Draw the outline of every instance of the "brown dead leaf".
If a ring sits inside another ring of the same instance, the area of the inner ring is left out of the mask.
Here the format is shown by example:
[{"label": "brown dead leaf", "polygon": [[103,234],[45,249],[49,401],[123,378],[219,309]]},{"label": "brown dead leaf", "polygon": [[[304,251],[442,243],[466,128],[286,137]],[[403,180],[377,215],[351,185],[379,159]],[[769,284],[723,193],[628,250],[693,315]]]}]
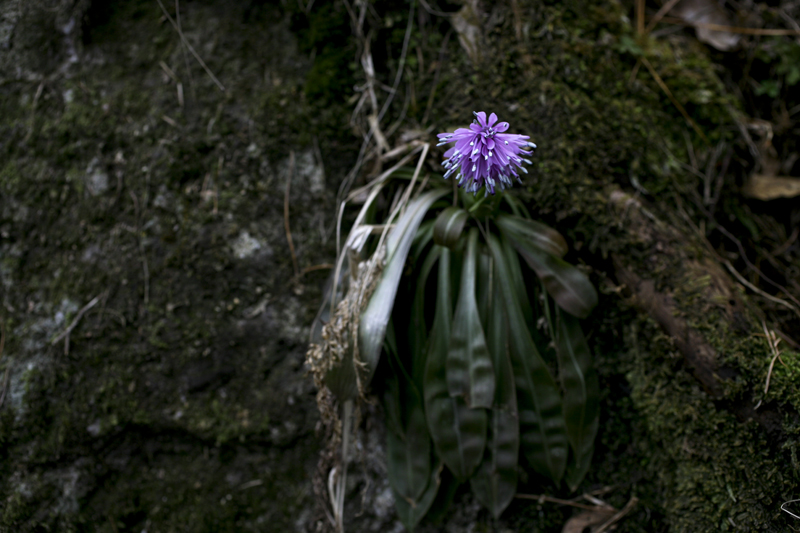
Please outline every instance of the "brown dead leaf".
[{"label": "brown dead leaf", "polygon": [[482,25],[481,21],[482,15],[480,11],[476,0],[469,0],[451,19],[451,24],[456,31],[461,45],[475,66],[480,62],[483,45]]},{"label": "brown dead leaf", "polygon": [[746,196],[766,201],[778,198],[790,198],[800,195],[800,178],[764,175],[765,174],[752,174],[745,183],[742,189],[742,193]]},{"label": "brown dead leaf", "polygon": [[731,22],[727,12],[722,8],[716,0],[681,0],[676,7],[672,9],[672,14],[683,19],[687,23],[695,28],[698,40],[710,45],[721,51],[727,51],[736,47],[741,39],[741,35],[727,31],[712,30],[707,26],[732,26]]}]

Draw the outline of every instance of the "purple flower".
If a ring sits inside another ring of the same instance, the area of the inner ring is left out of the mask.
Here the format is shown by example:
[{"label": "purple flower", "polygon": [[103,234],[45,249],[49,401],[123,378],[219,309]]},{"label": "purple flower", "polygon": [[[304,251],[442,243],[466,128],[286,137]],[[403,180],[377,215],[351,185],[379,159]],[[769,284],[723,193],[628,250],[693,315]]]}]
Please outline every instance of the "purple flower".
[{"label": "purple flower", "polygon": [[485,112],[476,112],[476,118],[468,129],[460,128],[453,133],[439,133],[439,146],[455,141],[455,146],[445,152],[443,166],[448,170],[443,177],[448,178],[457,171],[458,186],[476,194],[484,185],[487,193],[495,194],[495,188],[503,190],[512,186],[511,176],[521,183],[516,170],[528,173],[521,163],[531,164],[530,160],[520,157],[520,154],[531,155],[536,145],[527,141],[529,136],[504,133],[510,125],[506,122],[497,122],[497,115],[493,112],[487,120]]}]

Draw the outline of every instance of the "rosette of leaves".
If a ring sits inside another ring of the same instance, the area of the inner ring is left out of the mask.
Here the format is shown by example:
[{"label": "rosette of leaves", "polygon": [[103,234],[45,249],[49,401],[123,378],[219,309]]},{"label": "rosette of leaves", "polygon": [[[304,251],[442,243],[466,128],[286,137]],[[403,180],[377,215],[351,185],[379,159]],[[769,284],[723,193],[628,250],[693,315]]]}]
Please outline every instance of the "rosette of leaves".
[{"label": "rosette of leaves", "polygon": [[388,474],[400,518],[411,531],[431,509],[444,510],[459,483],[469,483],[477,499],[497,518],[515,496],[519,468],[529,468],[559,484],[564,480],[574,491],[588,470],[598,423],[598,382],[579,320],[587,317],[597,302],[597,293],[585,274],[562,259],[568,250],[565,239],[555,229],[532,219],[520,201],[508,193],[481,198],[440,187],[420,193],[386,223],[392,227],[373,249],[386,257],[381,275],[375,283],[351,337],[353,348],[321,379],[341,400],[357,398],[373,377],[371,391],[381,397],[387,421]]}]

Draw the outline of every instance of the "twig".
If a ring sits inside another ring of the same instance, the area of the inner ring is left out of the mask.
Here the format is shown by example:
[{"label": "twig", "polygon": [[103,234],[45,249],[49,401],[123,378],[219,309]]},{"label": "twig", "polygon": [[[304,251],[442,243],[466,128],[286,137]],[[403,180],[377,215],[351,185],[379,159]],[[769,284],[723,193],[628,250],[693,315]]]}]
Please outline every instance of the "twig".
[{"label": "twig", "polygon": [[312,137],[314,153],[317,163],[321,170],[322,175],[321,180],[324,184],[326,177],[323,156],[316,136]]},{"label": "twig", "polygon": [[164,15],[169,21],[178,33],[181,40],[210,77],[222,92],[227,92],[225,88],[212,72],[202,59],[188,42],[185,38],[181,29],[173,18],[168,13],[161,0],[156,0],[160,7]]},{"label": "twig", "polygon": [[680,0],[670,0],[662,6],[653,17],[648,24],[645,29],[645,33],[649,34],[655,26]]},{"label": "twig", "polygon": [[[176,85],[177,95],[180,107],[184,108],[183,86],[179,78],[175,72],[162,60],[158,63],[165,73]],[[163,119],[173,126],[177,126],[174,120],[163,114],[162,119]]]},{"label": "twig", "polygon": [[[189,80],[189,85],[193,102],[196,101],[196,95],[192,76],[187,55],[186,54],[186,47],[182,40],[182,54],[186,70]],[[179,0],[175,0],[176,17],[176,21],[178,28],[179,32],[182,33],[182,26],[179,3]]]},{"label": "twig", "polygon": [[425,0],[420,0],[422,7],[429,13],[436,16],[445,17],[449,18],[454,14],[440,11],[432,8]]},{"label": "twig", "polygon": [[65,342],[64,354],[68,356],[69,350],[69,336],[71,332],[76,326],[77,324],[87,311],[96,305],[99,301],[102,295],[98,295],[92,299],[89,303],[79,310],[77,314],[69,326],[64,331],[51,341],[51,346],[56,344],[64,338]]},{"label": "twig", "polygon": [[395,121],[386,131],[385,136],[390,138],[395,132],[402,124],[405,119],[411,99],[412,99],[413,81],[409,80],[407,83],[412,90],[407,91],[404,100],[403,106],[400,113],[398,117]]},{"label": "twig", "polygon": [[583,504],[573,501],[550,497],[545,495],[526,494],[516,493],[515,498],[531,500],[542,502],[547,502],[561,505],[565,505],[588,510],[597,510],[603,506]]},{"label": "twig", "polygon": [[159,65],[165,73],[171,79],[176,83],[177,83],[181,82],[173,70],[162,60],[163,61],[159,61]]},{"label": "twig", "polygon": [[[704,233],[700,230],[683,208],[680,197],[676,195],[674,197],[678,205],[678,210],[681,215],[689,224],[703,243],[708,251],[729,270],[739,282],[758,294],[777,304],[785,306],[800,316],[800,311],[790,303],[766,293],[745,279],[733,266],[727,259],[722,258],[716,250],[712,247]],[[725,233],[739,244],[741,253],[743,253],[740,242],[727,232]],[[745,255],[744,260],[750,265],[749,261]],[[717,225],[717,229],[724,229],[721,225]],[[762,275],[762,279],[769,280],[767,278]],[[760,274],[758,269],[754,270]],[[697,206],[702,209],[702,206]]]},{"label": "twig", "polygon": [[726,108],[729,114],[737,126],[748,147],[748,149],[752,157],[758,162],[762,162],[762,157],[759,150],[748,131],[748,129],[739,111],[738,111],[729,105]]},{"label": "twig", "polygon": [[335,264],[326,263],[315,265],[306,268],[302,270],[301,275],[304,275],[308,273],[320,270],[326,270],[335,268]]},{"label": "twig", "polygon": [[408,45],[413,25],[413,19],[416,2],[412,0],[411,3],[406,31],[400,57],[398,71],[395,77],[394,83],[392,87],[392,91],[385,102],[378,116],[378,122],[382,120],[391,103],[398,88],[403,74]]},{"label": "twig", "polygon": [[439,80],[441,70],[447,48],[448,42],[453,30],[450,28],[443,39],[439,52],[438,60],[436,70],[435,70],[433,83],[421,124],[426,125],[433,103]]},{"label": "twig", "polygon": [[295,159],[294,152],[290,150],[289,176],[288,174],[285,192],[284,205],[284,223],[285,231],[290,250],[294,270],[296,279],[300,277],[300,272],[290,229],[289,216],[289,205],[290,187],[295,168]]},{"label": "twig", "polygon": [[796,226],[792,232],[789,238],[782,244],[776,248],[772,251],[772,255],[780,255],[786,251],[794,242],[800,234],[800,226]]},{"label": "twig", "polygon": [[635,9],[636,13],[637,23],[637,35],[642,36],[645,32],[645,0],[637,0]]},{"label": "twig", "polygon": [[800,344],[791,337],[779,330],[774,329],[773,331],[783,340],[793,347],[792,348],[796,350],[800,350]]},{"label": "twig", "polygon": [[723,260],[724,263],[728,269],[737,279],[741,283],[753,291],[765,298],[773,302],[786,307],[800,316],[800,312],[792,305],[784,300],[773,296],[760,289],[745,279],[733,266],[728,260]]},{"label": "twig", "polygon": [[772,351],[773,356],[770,363],[765,383],[764,394],[765,398],[768,391],[772,372],[776,361],[780,358],[780,352],[778,349],[778,345],[780,341],[776,336],[775,331],[769,331],[766,326],[766,322],[762,320],[762,325],[771,353]]},{"label": "twig", "polygon": [[657,83],[665,93],[673,104],[680,112],[702,139],[704,140],[706,144],[710,144],[710,142],[703,132],[695,122],[688,114],[684,108],[674,96],[668,87],[652,66],[647,58],[641,57],[643,63],[649,71]]},{"label": "twig", "polygon": [[618,512],[614,515],[607,521],[600,526],[594,533],[602,533],[609,529],[611,526],[617,522],[632,510],[634,506],[638,503],[638,499],[634,495],[629,501],[622,510]]},{"label": "twig", "polygon": [[32,103],[30,119],[30,125],[29,130],[24,140],[27,141],[32,137],[35,125],[35,113],[37,106],[39,100],[43,91],[44,85],[44,81],[39,83]]},{"label": "twig", "polygon": [[[717,224],[717,229],[736,244],[741,257],[745,262],[750,270],[755,272],[765,281],[785,294],[789,299],[793,301],[795,305],[789,307],[800,316],[800,302],[784,287],[763,274],[749,259],[740,240],[733,235],[725,228],[721,224]],[[700,206],[700,207],[713,222],[713,217],[706,211],[704,207]]]},{"label": "twig", "polygon": [[[349,193],[345,199],[339,203],[339,209],[337,215],[336,238],[336,244],[337,256],[341,256],[341,222],[343,217],[343,213],[347,202],[352,200],[359,195],[374,189],[375,186],[389,177],[392,173],[405,164],[416,154],[423,149],[423,146],[418,146],[405,156],[397,163],[389,169],[380,174],[379,176],[367,184]],[[356,219],[353,227],[356,227],[364,217],[360,217]]]}]

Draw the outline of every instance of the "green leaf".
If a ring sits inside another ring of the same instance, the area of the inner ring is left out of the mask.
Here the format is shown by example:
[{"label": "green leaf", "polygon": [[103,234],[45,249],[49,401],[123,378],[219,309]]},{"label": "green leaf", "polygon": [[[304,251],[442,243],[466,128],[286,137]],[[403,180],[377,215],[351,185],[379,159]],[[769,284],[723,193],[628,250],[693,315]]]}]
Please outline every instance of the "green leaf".
[{"label": "green leaf", "polygon": [[496,217],[495,222],[508,238],[523,245],[532,245],[560,258],[564,256],[568,250],[566,242],[562,235],[552,228],[539,222],[533,220],[506,214],[501,214]]},{"label": "green leaf", "polygon": [[513,372],[509,355],[508,319],[499,294],[499,285],[486,270],[478,276],[496,297],[492,300],[488,317],[487,334],[497,380],[495,392],[494,406],[489,412],[487,442],[483,460],[470,481],[472,489],[478,500],[491,511],[496,519],[512,500],[516,492],[518,459],[520,439],[519,430],[519,421]]},{"label": "green leaf", "polygon": [[424,382],[424,394],[426,418],[437,454],[444,462],[459,481],[465,481],[472,474],[482,457],[485,444],[487,417],[485,409],[470,409],[462,398],[452,398],[448,392],[446,377],[446,363],[452,320],[452,291],[450,266],[451,252],[446,248],[441,248],[435,318],[429,340]]},{"label": "green leaf", "polygon": [[460,484],[454,477],[448,468],[441,468],[439,479],[440,481],[439,490],[426,516],[430,522],[435,523],[439,522],[444,519]]},{"label": "green leaf", "polygon": [[[386,244],[387,259],[379,282],[360,318],[358,337],[360,360],[359,364],[363,364],[362,386],[367,386],[377,366],[382,347],[387,326],[390,318],[399,284],[410,248],[419,227],[430,206],[438,199],[447,194],[447,190],[434,190],[423,194],[409,203],[404,214],[397,221],[393,230],[387,235]],[[346,397],[353,398],[359,393],[355,378],[355,372],[352,371],[353,378],[350,386],[342,390]],[[357,362],[344,360],[341,367],[353,367]]]},{"label": "green leaf", "polygon": [[[401,397],[400,369],[395,368],[395,360],[397,359],[395,343],[390,340],[394,337],[393,332],[393,325],[391,321],[387,329],[387,336],[386,348],[390,356],[388,360],[392,369],[392,375],[386,377],[385,384],[385,388],[381,397],[388,427],[390,432],[395,432],[399,434],[403,434],[404,429],[403,417],[402,413],[403,409],[403,401]],[[395,353],[391,353],[394,348]]]},{"label": "green leaf", "polygon": [[469,216],[468,212],[463,209],[455,207],[448,207],[441,212],[436,219],[433,232],[434,242],[439,245],[453,248],[458,241]]},{"label": "green leaf", "polygon": [[[512,285],[516,301],[522,311],[522,317],[525,324],[531,325],[535,324],[534,315],[534,309],[528,297],[528,290],[523,276],[521,267],[518,259],[519,255],[511,243],[506,238],[501,241],[506,262],[505,264],[508,269],[508,276],[504,278],[508,280]],[[502,291],[497,294],[501,295]]]},{"label": "green leaf", "polygon": [[509,346],[517,393],[520,425],[520,439],[526,459],[536,471],[548,476],[558,484],[564,473],[568,454],[568,446],[560,396],[557,386],[533,341],[522,311],[515,289],[519,282],[511,277],[514,269],[510,268],[502,246],[494,235],[489,235],[489,245],[496,267],[496,272],[504,304],[508,314]]},{"label": "green leaf", "polygon": [[485,245],[480,245],[477,259],[478,273],[478,281],[476,291],[476,295],[478,303],[478,308],[482,324],[489,324],[489,313],[495,299],[498,297],[495,291],[493,280],[494,276],[494,266],[490,255],[488,249]]},{"label": "green leaf", "polygon": [[583,455],[579,457],[575,457],[574,453],[571,455],[574,460],[568,464],[565,474],[564,479],[571,492],[577,490],[591,466],[591,461],[594,450],[594,445],[590,445],[584,452]]},{"label": "green leaf", "polygon": [[483,460],[471,478],[470,483],[473,492],[480,503],[490,510],[495,518],[499,517],[516,495],[519,445],[519,421],[516,413],[504,408],[495,408],[489,413],[487,443]]},{"label": "green leaf", "polygon": [[463,262],[459,296],[452,325],[446,364],[446,372],[448,389],[450,396],[463,398],[471,408],[491,408],[493,402],[495,389],[495,377],[491,358],[481,323],[476,296],[476,266],[478,250],[478,230],[474,228],[469,232],[466,255]]},{"label": "green leaf", "polygon": [[387,236],[386,242],[387,246],[387,258],[391,258],[396,253],[406,248],[406,252],[401,252],[403,256],[407,256],[408,252],[407,249],[413,241],[424,217],[431,206],[440,198],[449,192],[445,190],[432,190],[422,194],[410,202],[406,207],[405,211],[395,223],[395,227],[391,230]]},{"label": "green leaf", "polygon": [[513,244],[519,253],[542,281],[546,289],[560,307],[579,318],[586,318],[598,302],[597,293],[588,278],[580,270],[552,254],[545,251],[530,239],[523,239],[513,231],[507,231],[498,224],[502,232]]},{"label": "green leaf", "polygon": [[401,521],[408,530],[413,532],[415,528],[428,511],[436,498],[441,483],[440,478],[443,466],[440,462],[432,470],[426,489],[419,499],[413,500],[407,500],[399,496],[395,491],[395,508]]},{"label": "green leaf", "polygon": [[434,231],[434,220],[429,220],[422,223],[419,228],[415,237],[410,254],[412,258],[419,258],[423,251],[430,243],[433,237]]},{"label": "green leaf", "polygon": [[[408,410],[408,416],[403,433],[392,431],[387,431],[388,452],[388,478],[396,496],[409,501],[419,501],[428,486],[431,475],[431,443],[429,434],[427,430],[424,412],[421,403],[415,402]],[[414,394],[405,394],[405,401],[413,401]]]},{"label": "green leaf", "polygon": [[503,194],[502,197],[510,207],[514,215],[520,217],[531,218],[527,208],[515,195],[511,194]]},{"label": "green leaf", "polygon": [[427,280],[434,265],[441,253],[441,247],[435,245],[426,256],[416,280],[416,290],[409,323],[409,344],[412,355],[412,380],[421,392],[424,375],[426,350],[428,339],[428,325],[425,319],[425,307]]},{"label": "green leaf", "polygon": [[571,489],[575,489],[588,469],[599,421],[599,381],[593,367],[591,354],[577,318],[556,308],[557,333],[556,338],[556,350],[559,368],[559,377],[564,394],[564,412],[567,434],[576,461],[574,479],[568,481]]}]

